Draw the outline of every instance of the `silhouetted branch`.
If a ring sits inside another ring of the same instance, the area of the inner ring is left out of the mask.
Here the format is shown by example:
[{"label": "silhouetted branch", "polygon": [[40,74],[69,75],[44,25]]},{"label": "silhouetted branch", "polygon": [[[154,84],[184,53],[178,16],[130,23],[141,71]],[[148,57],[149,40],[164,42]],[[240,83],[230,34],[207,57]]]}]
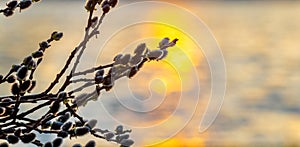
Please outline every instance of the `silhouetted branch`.
[{"label": "silhouetted branch", "polygon": [[[120,144],[124,147],[131,146],[134,142],[130,139],[128,134],[132,130],[123,130],[123,126],[117,126],[115,131],[103,130],[95,127],[97,120],[84,120],[83,116],[79,115],[77,111],[81,106],[85,106],[90,100],[96,100],[100,97],[102,92],[111,90],[118,79],[124,77],[131,78],[139,72],[145,62],[150,61],[159,61],[166,57],[168,53],[167,48],[175,45],[178,39],[169,42],[169,38],[164,38],[159,44],[159,48],[154,50],[149,50],[144,42],[138,45],[132,54],[120,54],[113,58],[114,62],[106,65],[100,65],[81,71],[76,70],[91,38],[96,37],[100,33],[99,28],[102,23],[104,18],[111,8],[114,8],[118,1],[116,0],[87,0],[85,7],[89,13],[88,18],[87,25],[84,30],[84,35],[82,40],[71,52],[62,68],[56,75],[54,79],[45,90],[36,94],[31,94],[31,92],[36,86],[36,80],[34,80],[34,74],[37,68],[41,65],[46,49],[49,48],[52,41],[58,41],[63,37],[63,33],[54,31],[48,39],[39,43],[39,49],[23,59],[20,64],[14,64],[5,76],[0,75],[0,85],[6,83],[11,86],[11,95],[0,97],[0,138],[14,144],[20,140],[24,143],[30,143],[37,146],[45,146],[50,144],[54,144],[55,140],[59,142],[64,138],[68,137],[71,138],[84,135],[88,133],[96,137]],[[0,10],[0,12],[6,16],[12,16],[16,8],[22,10],[27,8],[33,3],[41,0],[24,0],[20,1],[12,0],[7,3],[6,8]],[[55,134],[57,137],[54,141],[42,142],[36,137],[36,133],[45,134]],[[100,18],[94,15],[97,6],[101,6],[102,11]],[[94,79],[80,78],[76,77],[94,73]],[[66,90],[71,83],[77,83],[79,82],[83,84],[77,85],[71,90]],[[28,109],[24,110],[19,107],[24,104],[30,104],[33,106]],[[61,86],[57,92],[53,92],[53,88],[60,83]],[[86,89],[94,85],[94,90],[84,93]],[[35,114],[38,114],[37,118],[31,117]],[[92,140],[89,144],[95,144]],[[66,79],[61,82],[62,77]],[[121,138],[122,134],[126,138]],[[47,111],[41,110],[47,108]],[[66,74],[67,70],[70,73]]]}]

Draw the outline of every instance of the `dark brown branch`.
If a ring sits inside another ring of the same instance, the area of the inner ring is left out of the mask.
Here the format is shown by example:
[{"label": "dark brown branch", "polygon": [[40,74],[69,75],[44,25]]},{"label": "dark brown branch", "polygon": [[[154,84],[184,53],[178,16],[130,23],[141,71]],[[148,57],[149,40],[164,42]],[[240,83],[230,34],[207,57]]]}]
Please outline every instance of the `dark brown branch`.
[{"label": "dark brown branch", "polygon": [[4,83],[7,79],[14,71],[11,69],[7,74],[0,82],[0,84]]},{"label": "dark brown branch", "polygon": [[69,112],[71,112],[71,114],[77,118],[78,118],[81,123],[84,123],[84,121],[82,117],[77,114],[71,106],[67,103],[66,106],[67,107]]},{"label": "dark brown branch", "polygon": [[93,79],[82,78],[80,79],[72,80],[69,82],[73,83],[84,82],[91,82],[95,80]]},{"label": "dark brown branch", "polygon": [[[69,112],[71,113],[73,118],[78,118],[83,125],[85,122],[83,117],[77,114],[77,105],[70,102],[70,98],[74,98],[74,96],[69,96],[76,92],[79,92],[90,86],[95,85],[94,79],[87,79],[83,78],[75,80],[71,78],[75,77],[74,73],[80,75],[94,72],[96,70],[112,67],[113,64],[95,67],[82,72],[75,73],[83,54],[87,47],[87,44],[91,38],[100,34],[99,28],[105,16],[109,9],[103,9],[103,6],[107,6],[104,8],[111,8],[116,5],[112,2],[103,3],[102,8],[103,14],[97,23],[97,17],[93,17],[93,13],[98,2],[99,6],[102,1],[97,1],[91,0],[92,4],[92,8],[89,12],[88,23],[85,29],[85,34],[83,39],[78,46],[73,49],[61,70],[57,73],[55,78],[45,90],[38,94],[30,94],[30,90],[25,91],[27,83],[22,85],[22,81],[18,80],[20,87],[15,88],[18,90],[22,89],[24,91],[12,93],[23,93],[12,96],[4,96],[0,97],[0,101],[6,98],[12,98],[12,100],[8,99],[0,103],[0,106],[4,108],[3,110],[10,110],[5,112],[2,118],[0,118],[0,139],[6,139],[7,135],[14,133],[16,129],[22,129],[22,133],[29,133],[33,130],[39,133],[57,134],[62,132],[61,130],[57,131],[52,130],[52,125],[50,130],[39,129],[39,127],[46,128],[44,122],[51,120],[51,122],[59,121],[66,122],[61,120],[65,116],[69,117]],[[30,69],[29,79],[32,80],[37,67],[38,67],[43,60],[39,54],[33,54],[35,61],[38,58],[35,69]],[[81,82],[85,82],[82,86],[78,87],[68,93],[62,92],[72,83]],[[20,105],[26,103],[37,103],[34,107],[19,114]],[[64,82],[57,93],[51,93],[54,87],[60,83],[60,79],[66,74],[67,70],[71,72],[64,77],[66,77]],[[40,114],[38,118],[33,119],[27,115],[39,112],[40,109],[50,107],[47,111],[43,111],[44,114]],[[53,33],[50,39],[47,40],[48,43],[59,40],[62,36],[62,34],[57,36]],[[9,73],[0,81],[0,84],[5,82],[10,75],[18,69],[11,69]],[[94,94],[96,97],[103,88],[98,85],[96,86],[96,90],[86,96]],[[105,137],[98,134],[95,130],[90,130],[91,134],[98,138],[105,139]],[[29,143],[39,146],[44,146],[38,139],[33,140]],[[63,103],[67,108],[60,112],[58,107],[53,107]],[[7,106],[12,104],[14,104],[14,112],[10,112],[11,108]],[[74,130],[68,131],[67,132],[70,136],[75,135]],[[40,50],[45,52],[44,44],[40,44]],[[17,77],[21,78],[18,74],[23,73],[18,71]],[[26,1],[27,4],[32,1]],[[19,3],[17,7],[21,8]],[[29,93],[30,95],[22,96]],[[91,99],[95,97],[87,97]],[[64,114],[68,111],[68,115]],[[60,117],[54,121],[56,117]],[[20,64],[25,66],[25,63]],[[4,12],[1,9],[0,12]],[[73,66],[69,65],[73,63]],[[38,103],[42,101],[44,103]]]},{"label": "dark brown branch", "polygon": [[[20,104],[23,103],[37,103],[38,101],[53,100],[58,99],[56,97],[54,98],[49,98],[52,96],[46,96],[42,97],[34,99],[26,100],[22,100],[22,96],[21,99],[19,102]],[[0,106],[2,105],[5,106],[11,104],[15,104],[16,102],[17,101],[13,101],[9,102],[2,102],[1,101]]]},{"label": "dark brown branch", "polygon": [[42,93],[45,94],[46,94],[50,92],[59,81],[59,80],[63,75],[68,68],[72,60],[77,52],[79,48],[77,46],[71,53],[65,64],[65,65],[62,70],[61,70],[59,74],[57,74],[55,80],[52,82],[51,83],[49,87]]},{"label": "dark brown branch", "polygon": [[[77,57],[77,61],[75,61],[73,68],[73,69],[70,73],[70,75],[66,77],[66,81],[63,85],[60,90],[61,92],[61,89],[65,89],[70,83],[70,79],[73,77],[71,75],[72,71],[75,71],[80,59],[82,55],[86,45],[89,39],[90,38],[94,35],[97,35],[98,33],[97,29],[98,29],[101,23],[103,18],[104,18],[104,14],[103,14],[96,28],[92,31],[90,35],[88,35],[88,29],[86,32],[85,38],[79,45],[79,46],[74,49],[68,59],[65,65],[59,74],[57,74],[56,78],[44,92],[36,95],[32,95],[33,98],[40,96],[44,96],[51,91],[54,86],[59,82],[59,80],[68,68],[71,62],[78,50],[82,47],[80,54]],[[51,104],[52,100],[50,100],[33,108],[14,117],[16,119],[20,117],[25,117],[25,116],[34,112],[39,109],[49,105]],[[5,119],[0,119],[0,121],[4,122],[8,120],[8,118],[3,118]],[[39,122],[38,120],[34,126],[37,127],[37,126],[41,120],[40,118]],[[31,96],[27,96],[27,98],[29,97]],[[8,74],[9,75],[5,77],[7,77],[10,75]],[[47,114],[43,115],[46,116]],[[25,96],[24,98],[26,98]],[[44,118],[43,116],[42,118]]]},{"label": "dark brown branch", "polygon": [[99,33],[98,29],[104,18],[105,14],[102,14],[101,18],[100,18],[98,23],[96,27],[94,28],[90,34],[89,33],[89,27],[86,31],[83,42],[81,43],[82,47],[78,55],[77,56],[76,60],[73,65],[73,67],[69,74],[66,78],[65,82],[64,83],[61,87],[57,93],[58,93],[65,90],[70,83],[71,83],[70,81],[73,75],[71,75],[75,72],[81,58],[86,47],[86,45],[90,38]]},{"label": "dark brown branch", "polygon": [[97,132],[92,130],[89,132],[94,136],[98,138],[105,139],[105,137],[104,137],[95,133]]},{"label": "dark brown branch", "polygon": [[69,92],[68,91],[68,95],[72,95],[74,93],[79,92],[86,88],[94,85],[94,82],[90,82],[86,83],[83,85]]},{"label": "dark brown branch", "polygon": [[52,100],[50,100],[37,106],[29,110],[18,115],[17,116],[18,118],[27,116],[27,115],[32,113],[40,109],[41,108],[42,108],[51,104],[52,102]]},{"label": "dark brown branch", "polygon": [[68,110],[71,108],[72,109],[77,107],[77,105],[73,104],[75,105],[70,106],[70,108],[68,108],[56,114],[58,115],[55,116],[53,115],[43,120],[44,121],[46,122],[53,119],[58,116],[62,115],[71,110]]},{"label": "dark brown branch", "polygon": [[14,108],[14,111],[12,115],[11,114],[11,118],[13,118],[13,122],[15,122],[17,118],[16,117],[17,114],[19,110],[20,101],[19,103],[20,99],[20,96],[18,95],[17,94],[16,101]]},{"label": "dark brown branch", "polygon": [[96,1],[93,1],[89,15],[88,19],[88,23],[86,29],[87,30],[91,27],[92,23],[93,11],[94,13],[95,7],[97,3]]},{"label": "dark brown branch", "polygon": [[101,66],[90,68],[92,69],[87,69],[87,70],[75,73],[72,75],[73,77],[77,76],[84,75],[95,72],[95,70],[103,69],[111,67],[115,64],[113,63],[105,65],[104,66],[100,65]]}]

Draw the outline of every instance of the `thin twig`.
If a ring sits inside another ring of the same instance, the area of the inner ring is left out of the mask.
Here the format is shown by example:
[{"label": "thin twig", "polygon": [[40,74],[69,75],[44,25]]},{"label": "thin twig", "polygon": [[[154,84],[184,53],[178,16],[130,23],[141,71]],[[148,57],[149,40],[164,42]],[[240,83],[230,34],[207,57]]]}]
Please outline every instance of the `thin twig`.
[{"label": "thin twig", "polygon": [[86,83],[83,85],[69,92],[68,91],[68,95],[72,95],[74,93],[79,92],[86,88],[94,85],[94,82],[90,82]]},{"label": "thin twig", "polygon": [[65,81],[57,93],[58,93],[65,90],[70,83],[71,83],[70,81],[72,77],[72,74],[75,73],[76,70],[82,56],[86,47],[86,45],[90,38],[94,37],[92,36],[99,34],[98,29],[104,18],[105,14],[103,13],[96,27],[92,30],[91,34],[87,33],[89,32],[89,27],[86,31],[83,42],[82,43],[82,47],[78,55],[77,56],[76,60],[73,65],[73,67],[68,76],[67,76]]},{"label": "thin twig", "polygon": [[45,94],[46,94],[50,92],[59,81],[59,80],[68,68],[71,62],[78,50],[78,47],[76,47],[71,53],[65,64],[65,65],[61,71],[60,70],[59,74],[56,75],[56,77],[53,82],[51,82],[50,86],[42,93]]},{"label": "thin twig", "polygon": [[91,68],[80,72],[73,73],[72,75],[73,77],[77,76],[84,75],[95,72],[96,70],[108,68],[113,66],[115,64],[113,63],[105,65],[102,66],[101,64],[100,66]]},{"label": "thin twig", "polygon": [[86,29],[87,30],[91,27],[92,23],[92,19],[93,13],[95,9],[95,7],[97,3],[97,1],[93,1],[91,7],[90,12],[89,10],[90,14],[89,12],[88,23]]},{"label": "thin twig", "polygon": [[0,84],[4,83],[7,79],[14,71],[11,69],[7,74],[0,82]]},{"label": "thin twig", "polygon": [[93,79],[81,78],[82,79],[71,80],[70,82],[74,83],[83,82],[90,82],[95,80]]},{"label": "thin twig", "polygon": [[19,103],[20,99],[19,93],[16,98],[16,102],[14,107],[14,111],[12,115],[11,114],[11,118],[13,118],[13,122],[17,121],[16,120],[16,116],[19,110],[20,101]]},{"label": "thin twig", "polygon": [[90,131],[92,135],[98,138],[105,139],[105,137],[104,137],[95,133],[97,132],[92,130]]},{"label": "thin twig", "polygon": [[72,115],[79,119],[81,123],[85,123],[84,122],[83,118],[76,113],[71,106],[67,103],[66,106],[67,107],[69,112],[71,112]]},{"label": "thin twig", "polygon": [[27,116],[27,115],[32,113],[40,109],[41,108],[42,108],[51,104],[52,102],[52,100],[50,100],[37,106],[29,110],[18,115],[17,116],[18,118]]}]

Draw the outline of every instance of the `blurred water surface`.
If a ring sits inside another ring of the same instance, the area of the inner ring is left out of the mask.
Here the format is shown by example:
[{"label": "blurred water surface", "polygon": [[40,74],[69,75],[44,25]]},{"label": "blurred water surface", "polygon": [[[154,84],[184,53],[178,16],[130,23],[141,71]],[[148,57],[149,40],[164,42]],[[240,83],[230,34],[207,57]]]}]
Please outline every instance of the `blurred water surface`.
[{"label": "blurred water surface", "polygon": [[[195,14],[206,23],[213,33],[221,48],[225,58],[227,73],[227,89],[224,103],[219,115],[213,125],[204,133],[198,133],[198,125],[208,101],[211,90],[209,67],[200,48],[181,33],[164,26],[157,24],[143,24],[129,27],[119,32],[108,42],[101,41],[101,35],[112,35],[104,33],[112,28],[114,24],[104,20],[98,39],[93,39],[80,65],[80,70],[99,64],[111,63],[113,56],[119,52],[132,52],[137,43],[146,42],[150,48],[155,48],[158,40],[145,38],[151,36],[160,38],[165,36],[176,37],[182,40],[170,53],[165,61],[148,63],[143,67],[141,72],[130,81],[124,79],[120,80],[117,86],[121,100],[132,96],[130,92],[121,89],[123,84],[129,84],[134,96],[142,100],[152,97],[163,98],[163,102],[154,110],[146,113],[139,113],[131,112],[119,104],[115,96],[115,91],[102,94],[101,99],[96,102],[90,102],[87,107],[81,108],[80,113],[88,119],[95,118],[99,119],[98,127],[112,129],[121,122],[134,129],[131,137],[136,141],[136,146],[145,146],[161,140],[165,137],[165,132],[184,125],[182,118],[191,110],[190,106],[196,103],[192,98],[187,97],[181,98],[182,92],[192,95],[195,85],[186,85],[182,87],[180,79],[192,84],[194,79],[189,78],[193,69],[197,70],[201,88],[200,99],[193,117],[183,129],[167,141],[156,146],[192,147],[208,146],[299,146],[300,130],[300,102],[299,97],[300,70],[299,66],[300,60],[299,44],[300,32],[300,3],[296,1],[242,1],[166,1],[185,8]],[[0,73],[4,75],[13,63],[18,63],[26,56],[38,48],[38,43],[46,39],[55,30],[64,31],[64,37],[61,41],[52,43],[52,47],[48,49],[42,64],[37,71],[35,76],[38,80],[38,87],[35,92],[45,89],[60,69],[71,51],[81,40],[86,22],[87,14],[83,8],[83,2],[79,1],[58,2],[44,1],[31,6],[33,7],[9,18],[0,17]],[[180,115],[175,117],[159,130],[151,132],[137,131],[141,128],[161,123],[167,120],[172,114],[181,99],[186,101]],[[167,10],[153,8],[148,17],[161,17]],[[187,29],[194,23],[174,14],[174,18],[185,23]],[[81,137],[74,141],[67,141],[70,143],[81,142],[85,143],[91,137]],[[5,95],[9,94],[9,87],[2,86],[0,90],[1,94]],[[100,146],[115,146],[115,144],[104,141],[99,141]],[[134,1],[122,1],[119,7]],[[123,18],[110,18],[108,14],[107,19],[116,19],[121,23]],[[131,11],[144,11],[140,7]],[[109,115],[116,119],[113,124]],[[140,106],[145,109],[153,105]],[[159,103],[159,101],[152,101],[152,105]],[[4,6],[4,2],[0,1],[0,6]],[[172,63],[173,67],[167,62]]]}]

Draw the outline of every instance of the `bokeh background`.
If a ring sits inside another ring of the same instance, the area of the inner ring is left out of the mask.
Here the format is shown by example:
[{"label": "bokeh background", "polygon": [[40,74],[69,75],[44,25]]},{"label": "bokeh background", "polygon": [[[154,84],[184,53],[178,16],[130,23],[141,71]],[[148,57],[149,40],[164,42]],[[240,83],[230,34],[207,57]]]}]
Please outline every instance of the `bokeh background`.
[{"label": "bokeh background", "polygon": [[[84,57],[79,69],[84,69],[96,65],[110,63],[115,54],[122,52],[130,53],[138,43],[145,42],[149,48],[155,48],[159,39],[167,36],[180,39],[177,46],[169,52],[169,56],[164,61],[147,63],[137,75],[129,81],[125,79],[118,81],[115,90],[107,93],[103,93],[98,101],[90,103],[78,112],[88,119],[97,118],[99,127],[113,130],[119,123],[134,131],[130,137],[136,141],[135,146],[159,146],[188,147],[211,146],[300,146],[300,102],[299,98],[300,78],[300,53],[299,49],[300,27],[299,15],[300,11],[300,1],[294,1],[207,1],[198,1],[194,0],[184,1],[163,1],[180,6],[192,12],[208,26],[218,43],[223,53],[226,65],[227,75],[227,87],[223,105],[217,118],[207,131],[199,133],[198,129],[200,121],[210,97],[211,87],[209,66],[201,49],[186,34],[166,26],[146,23],[127,27],[116,34],[107,42],[101,41],[101,35],[109,36],[113,34],[104,34],[115,26],[108,21],[115,18],[120,24],[125,17],[109,18],[109,13],[104,22],[98,39],[92,40]],[[53,43],[47,51],[44,61],[37,71],[35,76],[38,81],[38,86],[34,93],[44,90],[60,69],[71,51],[81,41],[87,17],[83,1],[51,1],[38,2],[29,9],[8,18],[0,17],[0,74],[6,73],[12,64],[20,62],[24,57],[37,49],[39,42],[48,38],[52,31],[57,30],[64,32],[64,37],[61,41]],[[116,98],[116,90],[118,98],[123,99],[133,96],[141,100],[151,99],[150,103],[139,107],[147,109],[157,105],[154,110],[143,113],[132,112],[121,105]],[[201,89],[198,102],[192,97],[194,91],[198,90],[191,75],[196,68]],[[145,18],[155,16],[163,18],[164,13],[172,13],[165,9],[153,8]],[[76,143],[85,143],[94,137],[88,136],[65,142],[64,147]],[[185,24],[187,30],[193,22],[186,20],[184,16],[174,14],[174,19]],[[172,117],[172,120],[168,120],[181,101],[185,101],[180,114]],[[158,125],[164,121],[168,122],[158,130],[146,131],[139,129]],[[98,140],[98,144],[104,147],[117,146],[116,144]],[[9,94],[9,87],[1,85],[0,91],[2,96]],[[193,112],[193,117],[185,125],[183,118]],[[167,141],[166,132],[177,130]],[[136,1],[121,1],[118,6],[119,7]],[[122,84],[129,85],[131,91],[122,90]],[[0,1],[0,7],[4,7],[6,1]],[[50,139],[54,136],[46,136],[43,140]],[[182,93],[186,95],[191,95],[191,97],[181,97]],[[136,8],[137,15],[142,9]],[[197,103],[196,111],[192,108]],[[31,106],[23,106],[24,110]]]}]

